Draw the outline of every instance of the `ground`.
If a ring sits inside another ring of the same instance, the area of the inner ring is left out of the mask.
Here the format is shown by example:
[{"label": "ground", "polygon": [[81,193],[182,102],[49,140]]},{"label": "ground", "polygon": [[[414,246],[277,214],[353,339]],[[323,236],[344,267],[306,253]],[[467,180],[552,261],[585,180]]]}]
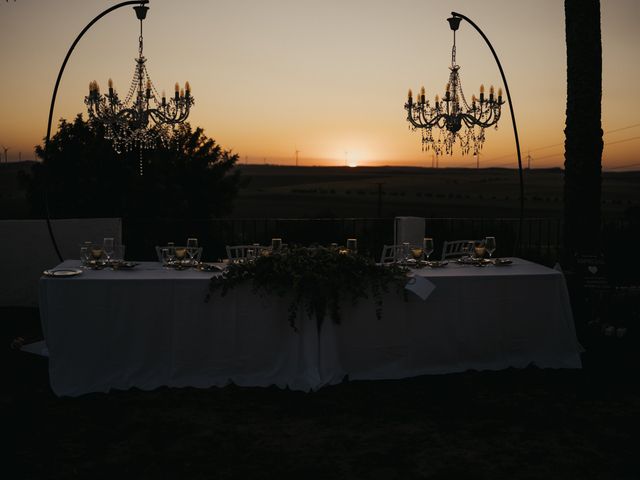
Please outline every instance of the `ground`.
[{"label": "ground", "polygon": [[56,398],[48,387],[47,360],[10,348],[11,340],[20,335],[28,342],[41,337],[37,309],[2,308],[1,344],[3,373],[1,409],[5,416],[2,431],[10,451],[10,459],[3,462],[4,471],[14,473],[4,478],[53,479],[82,478],[101,479],[124,478],[253,479],[290,478],[347,479],[574,479],[640,479],[637,435],[640,428],[640,394],[637,340],[630,335],[622,339],[602,336],[598,330],[587,331],[583,370],[542,370],[535,368],[421,377],[395,381],[350,381],[312,393],[266,388],[159,389],[151,392],[132,391],[85,395],[79,398]]}]

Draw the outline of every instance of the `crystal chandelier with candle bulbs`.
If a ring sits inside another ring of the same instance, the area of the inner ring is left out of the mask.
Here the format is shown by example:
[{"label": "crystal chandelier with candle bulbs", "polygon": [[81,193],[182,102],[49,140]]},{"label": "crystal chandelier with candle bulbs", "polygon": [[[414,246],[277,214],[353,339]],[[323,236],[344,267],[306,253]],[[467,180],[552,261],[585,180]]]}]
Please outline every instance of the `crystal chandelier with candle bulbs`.
[{"label": "crystal chandelier with candle bulbs", "polygon": [[[500,119],[501,107],[504,103],[502,99],[502,90],[498,88],[497,97],[492,85],[487,98],[483,84],[480,88],[479,97],[473,95],[470,104],[466,100],[462,88],[459,73],[460,68],[456,63],[456,31],[459,26],[460,18],[454,17],[447,19],[453,32],[453,45],[449,79],[442,99],[436,94],[433,104],[426,97],[425,87],[421,88],[415,99],[410,89],[405,107],[408,113],[407,117],[411,130],[420,129],[422,134],[422,150],[433,150],[436,155],[444,153],[453,154],[454,145],[458,143],[463,154],[471,153],[478,155],[485,139],[484,129],[491,126],[497,127],[497,123]],[[433,127],[439,129],[439,133],[434,136]]]},{"label": "crystal chandelier with candle bulbs", "polygon": [[[108,85],[108,93],[102,94],[96,81],[92,81],[89,86],[89,94],[85,99],[91,124],[104,126],[105,137],[111,141],[116,152],[138,148],[142,150],[155,148],[158,144],[167,146],[170,141],[176,127],[186,121],[194,101],[188,81],[182,90],[176,82],[174,97],[167,99],[164,91],[160,97],[150,78],[145,65],[146,59],[143,55],[143,44],[142,25],[149,7],[140,5],[133,7],[140,22],[139,51],[130,88],[124,100],[120,99],[110,78]],[[142,161],[139,171],[142,175]]]}]

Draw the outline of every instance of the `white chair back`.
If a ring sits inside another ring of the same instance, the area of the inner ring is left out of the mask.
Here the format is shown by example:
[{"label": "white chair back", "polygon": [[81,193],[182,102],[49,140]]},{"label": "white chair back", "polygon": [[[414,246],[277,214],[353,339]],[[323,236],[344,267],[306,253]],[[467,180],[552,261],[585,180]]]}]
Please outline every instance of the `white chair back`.
[{"label": "white chair back", "polygon": [[[265,246],[247,245],[241,245],[231,246],[227,245],[226,248],[227,256],[229,260],[234,260],[243,259],[252,256],[259,256],[262,251],[270,248]],[[253,255],[248,254],[253,251]]]},{"label": "white chair back", "polygon": [[403,245],[384,245],[382,251],[380,261],[381,264],[389,263],[393,263],[402,259],[403,257]]},{"label": "white chair back", "polygon": [[472,254],[473,250],[469,252],[469,244],[473,243],[473,240],[457,240],[453,241],[443,241],[442,255],[441,259],[444,260],[448,258],[455,257],[460,257],[467,254]]},{"label": "white chair back", "polygon": [[422,245],[425,234],[425,217],[395,217],[394,226],[394,245],[401,245],[406,242],[412,245]]}]

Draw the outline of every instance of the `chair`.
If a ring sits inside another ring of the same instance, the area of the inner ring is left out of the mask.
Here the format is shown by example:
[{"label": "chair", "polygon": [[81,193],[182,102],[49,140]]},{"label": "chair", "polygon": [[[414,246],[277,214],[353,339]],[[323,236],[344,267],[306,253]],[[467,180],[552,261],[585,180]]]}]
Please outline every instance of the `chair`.
[{"label": "chair", "polygon": [[444,241],[443,243],[442,254],[441,259],[444,260],[448,258],[455,257],[460,257],[474,252],[469,252],[469,244],[474,242],[474,240],[456,240],[454,241]]},{"label": "chair", "polygon": [[[227,256],[229,260],[236,260],[243,259],[249,257],[258,257],[263,250],[268,250],[270,247],[255,245],[243,245],[231,246],[227,245],[226,248]],[[251,250],[253,253],[252,255],[248,255]]]},{"label": "chair", "polygon": [[401,245],[406,242],[410,243],[412,245],[422,245],[423,239],[425,235],[425,217],[395,217],[394,222],[394,245]]},{"label": "chair", "polygon": [[380,261],[381,264],[393,263],[403,258],[403,245],[384,245],[382,251]]}]

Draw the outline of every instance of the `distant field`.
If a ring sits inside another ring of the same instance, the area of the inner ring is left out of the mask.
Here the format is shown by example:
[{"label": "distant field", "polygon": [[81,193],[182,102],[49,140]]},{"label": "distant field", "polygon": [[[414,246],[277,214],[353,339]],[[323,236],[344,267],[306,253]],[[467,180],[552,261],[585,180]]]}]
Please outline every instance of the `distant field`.
[{"label": "distant field", "polygon": [[[437,169],[410,167],[302,167],[259,165],[239,165],[247,182],[236,201],[236,207],[228,216],[242,218],[277,217],[281,218],[374,217],[378,216],[389,217],[406,215],[432,217],[517,217],[519,206],[519,187],[517,171],[508,169]],[[526,215],[530,217],[560,217],[562,213],[563,172],[559,169],[525,171]],[[640,172],[604,172],[603,177],[603,213],[606,218],[622,218],[629,207],[640,207]],[[25,193],[21,190],[17,177],[19,171],[30,169],[30,162],[8,164],[0,164],[0,218],[25,218],[28,214]],[[377,211],[381,199],[381,212]],[[379,197],[379,183],[382,191]]]},{"label": "distant field", "polygon": [[[239,166],[249,182],[238,198],[233,216],[242,217],[372,217],[378,215],[379,187],[381,183],[381,217],[411,215],[433,217],[514,217],[518,215],[519,203],[519,182],[517,170],[503,169],[437,169],[406,167],[287,167],[252,165]],[[559,169],[525,171],[526,216],[535,217],[557,217],[562,215],[563,172]],[[607,218],[622,217],[630,206],[640,206],[640,172],[605,173],[603,175],[603,213]]]}]

